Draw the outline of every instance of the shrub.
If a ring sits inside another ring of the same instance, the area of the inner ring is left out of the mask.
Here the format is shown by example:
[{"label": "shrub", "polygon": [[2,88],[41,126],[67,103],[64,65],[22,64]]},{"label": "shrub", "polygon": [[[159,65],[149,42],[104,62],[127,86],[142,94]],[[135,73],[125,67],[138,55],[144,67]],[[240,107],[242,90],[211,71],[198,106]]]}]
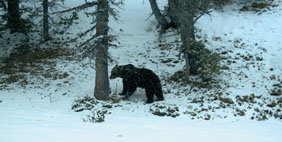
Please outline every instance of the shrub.
[{"label": "shrub", "polygon": [[193,65],[195,70],[190,73],[193,73],[194,75],[198,75],[205,80],[211,80],[214,74],[216,74],[220,72],[220,67],[219,63],[221,59],[221,56],[218,54],[213,52],[205,47],[205,45],[201,42],[197,42],[191,47],[190,51],[190,55],[194,58],[194,63],[190,64],[190,66]]}]

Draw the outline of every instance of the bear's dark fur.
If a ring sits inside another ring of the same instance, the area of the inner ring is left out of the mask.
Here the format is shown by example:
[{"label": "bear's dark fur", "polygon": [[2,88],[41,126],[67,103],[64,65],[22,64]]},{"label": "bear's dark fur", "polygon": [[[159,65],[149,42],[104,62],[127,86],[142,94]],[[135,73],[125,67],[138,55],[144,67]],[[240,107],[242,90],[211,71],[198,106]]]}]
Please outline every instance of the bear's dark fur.
[{"label": "bear's dark fur", "polygon": [[150,103],[154,102],[154,95],[156,95],[158,101],[164,100],[163,94],[162,91],[161,83],[157,75],[152,71],[148,69],[144,68],[137,68],[131,64],[127,64],[129,65],[116,66],[112,69],[110,79],[113,79],[119,77],[123,79],[123,90],[121,94],[119,95],[125,95],[125,99],[129,97],[136,91],[137,87],[145,88],[147,100],[146,103]]}]

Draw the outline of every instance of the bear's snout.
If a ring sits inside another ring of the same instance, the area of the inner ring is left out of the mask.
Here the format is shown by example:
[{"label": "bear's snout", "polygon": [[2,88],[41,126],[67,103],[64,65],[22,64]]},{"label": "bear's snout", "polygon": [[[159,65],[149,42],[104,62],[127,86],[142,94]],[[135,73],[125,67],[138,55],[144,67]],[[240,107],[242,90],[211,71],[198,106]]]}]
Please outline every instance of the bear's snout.
[{"label": "bear's snout", "polygon": [[110,79],[114,79],[115,77],[112,75],[110,75]]}]

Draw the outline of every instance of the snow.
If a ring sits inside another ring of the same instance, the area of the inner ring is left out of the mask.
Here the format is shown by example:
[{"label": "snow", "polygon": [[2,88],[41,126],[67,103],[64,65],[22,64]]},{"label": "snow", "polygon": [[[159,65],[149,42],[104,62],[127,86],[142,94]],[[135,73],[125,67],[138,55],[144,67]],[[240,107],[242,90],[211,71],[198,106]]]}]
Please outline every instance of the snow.
[{"label": "snow", "polygon": [[[212,112],[199,112],[200,117],[205,117],[211,113],[212,120],[196,119],[189,115],[182,115],[186,111],[191,112],[198,109],[219,106],[216,102],[207,102],[201,106],[192,103],[192,99],[207,96],[202,92],[192,92],[188,95],[178,96],[173,94],[184,93],[180,91],[190,86],[173,89],[173,85],[164,85],[164,92],[171,90],[172,93],[165,94],[165,101],[147,105],[143,103],[145,99],[144,90],[138,89],[129,101],[122,101],[117,104],[112,104],[113,108],[102,123],[91,123],[82,121],[87,115],[91,115],[91,111],[75,112],[71,108],[75,99],[93,95],[95,72],[89,65],[75,62],[67,62],[58,60],[56,67],[62,71],[70,74],[68,80],[72,83],[64,84],[64,80],[46,80],[41,84],[29,85],[23,88],[16,84],[10,86],[14,89],[0,90],[0,142],[17,142],[21,141],[36,142],[73,142],[77,141],[90,142],[96,141],[103,142],[116,142],[144,141],[151,142],[156,141],[169,142],[173,141],[222,142],[226,141],[231,142],[277,142],[282,141],[282,125],[281,120],[272,118],[264,121],[249,120],[254,112],[251,108],[244,117],[233,117],[233,109],[229,108],[216,110]],[[281,44],[282,26],[282,1],[276,1],[281,5],[259,15],[252,12],[240,12],[234,10],[234,5],[224,8],[225,12],[213,11],[210,16],[203,16],[197,23],[197,28],[202,29],[197,33],[207,39],[209,48],[213,50],[225,51],[232,50],[229,54],[234,59],[238,53],[245,55],[249,53],[263,58],[263,62],[255,62],[256,68],[239,60],[237,64],[232,64],[232,75],[228,72],[218,77],[226,81],[230,82],[231,86],[225,90],[233,100],[237,95],[241,96],[253,93],[257,96],[268,93],[264,86],[271,87],[274,81],[264,79],[274,74],[281,77],[282,71],[282,49]],[[149,68],[163,78],[166,74],[171,74],[183,68],[184,61],[172,67],[160,63],[159,57],[163,56],[169,58],[176,59],[177,51],[170,48],[161,56],[160,49],[153,48],[160,44],[172,42],[178,38],[172,30],[164,35],[165,39],[160,39],[155,30],[155,21],[153,17],[144,22],[150,15],[151,9],[148,1],[138,0],[126,0],[120,11],[120,21],[111,21],[111,33],[118,35],[119,48],[111,48],[109,52],[118,64],[124,64],[131,63],[139,67]],[[150,110],[155,105],[161,105],[172,107],[178,106],[181,113],[179,117],[162,117],[151,114]],[[114,93],[117,86],[117,93],[122,91],[121,79],[110,80],[110,85]],[[78,25],[72,31],[77,34],[88,26]],[[84,1],[66,2],[66,5],[76,5]],[[103,109],[102,105],[111,103],[102,102],[93,107]],[[241,79],[239,75],[241,71],[249,78]],[[238,45],[243,45],[239,48],[234,48],[234,41],[239,41]],[[161,5],[165,5],[166,1],[158,1]],[[242,109],[248,109],[248,105],[242,105]],[[110,69],[117,63],[110,63]],[[252,82],[256,82],[256,87],[252,87]],[[250,66],[248,70],[241,66]],[[88,20],[84,16],[81,21]],[[273,97],[269,101],[273,101],[277,98]],[[221,40],[214,40],[219,36]],[[273,73],[268,70],[274,68]],[[267,49],[265,53],[263,48]],[[84,24],[89,24],[89,21]]]},{"label": "snow", "polygon": [[[164,123],[167,123],[167,121],[159,121],[158,119],[154,119],[150,118],[148,123],[142,123],[149,120],[147,119],[138,119],[133,121],[129,121],[129,125],[124,125],[119,122],[126,121],[128,118],[124,119],[115,119],[115,121],[110,124],[106,123],[93,125],[94,124],[87,124],[81,125],[62,123],[66,125],[53,125],[51,124],[47,126],[35,125],[37,126],[32,125],[32,129],[27,129],[25,132],[21,131],[12,131],[11,141],[20,141],[23,139],[21,137],[17,137],[17,135],[23,135],[32,142],[35,141],[52,141],[56,142],[65,141],[84,141],[89,142],[98,140],[102,142],[107,141],[162,141],[166,142],[173,141],[183,141],[187,140],[192,141],[247,141],[254,141],[258,142],[273,141],[279,141],[279,137],[276,136],[282,133],[277,132],[275,133],[269,133],[274,130],[266,129],[269,127],[258,126],[255,128],[249,127],[257,124],[241,124],[237,127],[236,124],[217,124],[215,125],[202,123],[192,124],[185,124],[188,126],[183,127],[183,123],[176,122],[174,121],[166,126],[161,125]],[[278,131],[280,129],[275,129]]]}]

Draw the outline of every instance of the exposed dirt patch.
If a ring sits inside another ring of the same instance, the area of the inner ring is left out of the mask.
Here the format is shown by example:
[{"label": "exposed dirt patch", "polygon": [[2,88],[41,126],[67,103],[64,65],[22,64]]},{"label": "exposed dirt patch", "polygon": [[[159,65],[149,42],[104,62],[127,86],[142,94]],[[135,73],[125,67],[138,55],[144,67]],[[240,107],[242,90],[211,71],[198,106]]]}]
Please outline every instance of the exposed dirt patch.
[{"label": "exposed dirt patch", "polygon": [[278,83],[273,84],[272,87],[273,87],[269,92],[271,96],[281,96],[282,94],[282,81],[277,81]]},{"label": "exposed dirt patch", "polygon": [[93,97],[88,96],[84,97],[85,98],[75,100],[73,105],[72,108],[75,112],[80,112],[86,110],[91,110],[95,107],[94,106],[98,104],[98,102]]},{"label": "exposed dirt patch", "polygon": [[246,11],[253,11],[260,14],[260,13],[265,12],[268,10],[271,10],[271,8],[279,6],[274,4],[273,4],[269,2],[264,2],[256,3],[258,2],[253,2],[253,3],[249,5],[249,4],[244,5],[244,6],[239,10],[243,12]]},{"label": "exposed dirt patch", "polygon": [[4,60],[0,65],[0,89],[10,89],[8,84],[19,83],[17,84],[23,87],[29,84],[33,84],[33,80],[37,77],[37,80],[50,79],[56,80],[57,79],[62,79],[66,78],[70,75],[66,72],[61,73],[61,71],[57,70],[56,65],[58,59],[69,60],[69,56],[74,55],[70,50],[63,48],[37,48],[33,49],[29,47],[22,47],[22,49],[18,49],[15,53],[11,53],[9,57]]},{"label": "exposed dirt patch", "polygon": [[153,104],[150,109],[150,112],[155,115],[160,116],[167,116],[175,118],[176,117],[180,115],[179,113],[179,109],[178,107],[174,105],[170,106],[165,105]]},{"label": "exposed dirt patch", "polygon": [[[264,53],[268,52],[265,48],[257,43],[251,45],[243,41],[243,39],[239,38],[233,40],[223,41],[224,38],[220,37],[213,37],[214,41],[231,43],[231,47],[227,47],[223,46],[219,48],[213,49],[218,53],[220,53],[223,58],[221,62],[221,73],[220,77],[210,81],[206,81],[196,76],[190,76],[189,80],[183,71],[178,71],[171,75],[164,76],[163,78],[165,87],[164,92],[166,94],[173,94],[175,99],[181,98],[182,101],[188,100],[187,104],[179,104],[179,113],[191,119],[197,119],[210,120],[219,118],[236,117],[247,117],[253,120],[262,121],[270,119],[270,118],[281,119],[282,114],[281,109],[282,105],[281,90],[281,77],[274,71],[276,70],[273,66],[266,70]],[[163,116],[167,116],[167,112],[163,109],[157,107],[151,111],[154,115]],[[242,87],[242,91],[234,92],[226,90],[232,88],[237,89]],[[252,72],[256,71],[260,72],[259,76],[253,76]],[[265,92],[256,92],[263,87],[265,88]],[[247,50],[250,48],[258,48],[254,51]],[[250,92],[244,92],[243,89],[250,90]],[[235,81],[231,83],[225,80],[232,80]]]}]

